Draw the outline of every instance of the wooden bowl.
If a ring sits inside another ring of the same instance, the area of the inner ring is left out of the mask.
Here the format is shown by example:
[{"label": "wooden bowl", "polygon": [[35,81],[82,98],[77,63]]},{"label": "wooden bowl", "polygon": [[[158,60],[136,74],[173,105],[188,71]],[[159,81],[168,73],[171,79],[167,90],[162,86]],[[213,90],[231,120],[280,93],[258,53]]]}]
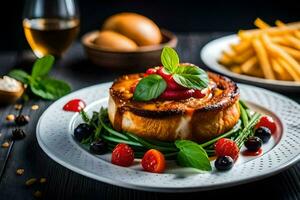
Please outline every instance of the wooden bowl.
[{"label": "wooden bowl", "polygon": [[164,46],[168,46],[174,48],[176,47],[178,39],[174,34],[166,30],[161,30],[162,35],[163,39],[162,43],[158,45],[145,46],[141,47],[134,51],[125,52],[117,51],[111,51],[105,50],[98,46],[94,44],[94,40],[97,38],[99,31],[94,31],[87,33],[83,36],[81,41],[88,57],[93,63],[99,66],[112,69],[128,69],[132,70],[143,69],[147,68],[151,66],[156,66],[161,64],[161,60],[160,57],[162,50]]},{"label": "wooden bowl", "polygon": [[0,105],[11,104],[15,102],[21,97],[24,92],[24,88],[22,87],[19,91],[13,92],[11,92],[0,90]]}]

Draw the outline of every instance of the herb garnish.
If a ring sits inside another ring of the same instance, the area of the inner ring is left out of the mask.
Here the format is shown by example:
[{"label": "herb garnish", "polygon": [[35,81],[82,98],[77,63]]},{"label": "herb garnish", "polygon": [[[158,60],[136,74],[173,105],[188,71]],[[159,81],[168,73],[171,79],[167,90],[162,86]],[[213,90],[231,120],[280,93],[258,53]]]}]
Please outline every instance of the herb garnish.
[{"label": "herb garnish", "polygon": [[[179,57],[175,50],[169,47],[164,47],[161,56],[161,61],[163,65],[164,71],[172,75],[175,82],[184,87],[188,89],[195,89],[200,90],[204,88],[208,87],[209,79],[207,73],[203,70],[196,66],[190,66],[192,65],[185,66],[181,66],[179,62]],[[166,83],[163,78],[159,78],[158,79],[159,75],[152,75],[142,78],[135,90],[133,98],[138,101],[148,101],[154,99],[158,97],[165,91],[166,87]],[[143,80],[147,79],[147,81]]]},{"label": "herb garnish", "polygon": [[166,81],[160,76],[158,75],[150,75],[140,80],[136,87],[133,98],[138,101],[148,101],[156,98],[166,89],[167,85]]},{"label": "herb garnish", "polygon": [[205,150],[198,144],[192,141],[186,140],[176,140],[175,144],[178,149],[180,150],[178,153],[177,157],[177,161],[180,166],[187,167],[191,167],[205,171],[210,171],[212,170],[208,156]]},{"label": "herb garnish", "polygon": [[29,88],[33,94],[47,100],[54,100],[59,98],[67,94],[71,91],[71,87],[66,82],[49,77],[49,73],[53,65],[54,61],[54,57],[52,55],[48,55],[43,57],[36,60],[33,66],[32,70],[31,75],[24,71],[18,69],[10,71],[8,75],[13,78],[18,80],[24,84],[29,85]]}]

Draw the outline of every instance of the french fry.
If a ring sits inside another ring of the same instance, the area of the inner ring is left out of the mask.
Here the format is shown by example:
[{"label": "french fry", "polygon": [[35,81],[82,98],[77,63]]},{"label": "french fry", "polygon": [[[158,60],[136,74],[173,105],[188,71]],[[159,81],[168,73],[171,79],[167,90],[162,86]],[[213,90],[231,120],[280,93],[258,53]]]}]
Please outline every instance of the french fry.
[{"label": "french fry", "polygon": [[263,41],[264,45],[270,52],[273,56],[274,57],[279,57],[284,60],[289,64],[284,66],[282,62],[281,64],[285,69],[293,78],[294,80],[299,81],[300,81],[300,66],[297,61],[286,52],[282,49],[273,43],[271,41],[268,35],[264,34],[263,34],[261,38],[262,38],[262,43]]},{"label": "french fry", "polygon": [[281,22],[283,21],[277,20],[275,22],[276,26],[281,27],[285,27],[286,26],[285,23]]},{"label": "french fry", "polygon": [[257,57],[254,56],[250,58],[241,65],[241,69],[243,73],[248,74],[255,69],[255,65],[256,66],[258,62]]},{"label": "french fry", "polygon": [[297,38],[300,39],[300,31],[297,31],[294,33]]},{"label": "french fry", "polygon": [[232,59],[233,59],[235,63],[241,64],[243,63],[253,56],[254,56],[254,50],[251,48],[248,49],[242,53],[238,55],[233,56]]},{"label": "french fry", "polygon": [[258,58],[259,63],[261,67],[265,78],[270,79],[275,79],[275,76],[272,70],[271,65],[269,61],[266,49],[265,49],[263,44],[260,40],[259,38],[254,38],[252,42],[253,46]]},{"label": "french fry", "polygon": [[270,27],[268,24],[259,18],[258,18],[254,21],[254,25],[258,27],[260,29],[265,29]]},{"label": "french fry", "polygon": [[[295,36],[289,35],[283,37],[287,40],[287,42],[290,44],[288,45],[287,46],[291,45],[289,46],[291,46],[295,48],[300,49],[300,39],[296,37],[297,32],[300,32],[298,31],[293,32],[295,33]],[[286,27],[286,24],[279,20],[276,20],[275,23],[278,27]]]},{"label": "french fry", "polygon": [[239,41],[241,42],[237,44],[232,44],[231,47],[235,52],[240,53],[241,53],[249,49],[250,47],[251,49],[251,43],[250,41],[242,40],[243,41]]},{"label": "french fry", "polygon": [[249,40],[253,38],[258,36],[263,33],[267,34],[271,36],[278,36],[294,32],[295,31],[300,29],[300,22],[295,22],[297,23],[290,23],[285,25],[287,26],[283,27],[272,27],[264,29],[259,29],[245,30],[241,30],[238,32],[238,36],[243,39]]},{"label": "french fry", "polygon": [[229,66],[233,64],[233,60],[226,54],[223,53],[219,59],[218,62],[223,65],[225,66]]},{"label": "french fry", "polygon": [[[286,25],[286,24],[279,20],[276,20],[275,22],[276,26],[281,27],[287,26]],[[298,30],[297,29],[294,33],[295,37],[299,39],[300,39],[300,31]]]},{"label": "french fry", "polygon": [[272,37],[271,40],[272,42],[282,45],[290,47],[292,47],[289,41],[284,37],[276,36],[277,37]]},{"label": "french fry", "polygon": [[289,45],[295,48],[300,50],[300,40],[295,37],[291,35],[287,35],[286,37],[285,35],[286,40],[291,44]]},{"label": "french fry", "polygon": [[249,73],[245,73],[245,74],[256,77],[264,78],[264,75],[261,68],[260,69],[259,65],[255,65],[253,70],[248,72]]},{"label": "french fry", "polygon": [[284,46],[280,46],[281,48],[297,60],[300,61],[300,50],[298,50],[288,47]]},{"label": "french fry", "polygon": [[280,64],[276,59],[272,58],[271,61],[272,66],[275,73],[276,78],[280,79],[278,80],[292,81],[294,80],[290,74],[284,69],[285,68],[281,66],[281,62]]},{"label": "french fry", "polygon": [[242,72],[241,67],[239,65],[235,65],[231,67],[230,66],[230,70],[235,73],[241,74]]}]

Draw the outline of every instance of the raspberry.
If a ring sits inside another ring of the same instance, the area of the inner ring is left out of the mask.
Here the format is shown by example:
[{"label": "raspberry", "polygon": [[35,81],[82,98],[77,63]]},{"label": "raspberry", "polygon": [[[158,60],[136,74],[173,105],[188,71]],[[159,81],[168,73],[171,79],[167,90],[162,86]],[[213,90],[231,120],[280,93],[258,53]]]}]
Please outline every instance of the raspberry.
[{"label": "raspberry", "polygon": [[232,140],[225,138],[220,138],[215,144],[215,152],[218,157],[225,156],[229,156],[235,161],[236,161],[239,155],[239,149],[236,143]]},{"label": "raspberry", "polygon": [[134,152],[130,146],[126,144],[120,143],[114,149],[112,153],[112,156],[111,161],[113,164],[125,167],[127,167],[133,164],[134,160]]}]

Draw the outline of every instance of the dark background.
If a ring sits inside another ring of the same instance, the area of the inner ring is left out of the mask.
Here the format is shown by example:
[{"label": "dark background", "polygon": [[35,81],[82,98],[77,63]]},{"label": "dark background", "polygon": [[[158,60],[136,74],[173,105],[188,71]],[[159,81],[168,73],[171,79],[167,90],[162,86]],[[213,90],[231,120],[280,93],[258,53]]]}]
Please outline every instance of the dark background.
[{"label": "dark background", "polygon": [[[136,12],[147,16],[152,19],[160,26],[175,32],[196,32],[219,31],[236,31],[240,28],[249,28],[253,27],[252,22],[256,17],[260,17],[270,23],[277,19],[280,19],[285,22],[300,21],[300,0],[296,1],[286,0],[282,1],[242,0],[238,1],[228,0],[200,0],[196,1],[188,0],[175,1],[167,0],[78,0],[81,16],[81,30],[80,35],[88,31],[99,28],[105,18],[115,13],[126,11]],[[0,21],[1,25],[0,34],[0,51],[8,51],[21,50],[28,47],[23,34],[22,25],[22,11],[25,0],[10,0],[4,1],[0,7]]]}]

